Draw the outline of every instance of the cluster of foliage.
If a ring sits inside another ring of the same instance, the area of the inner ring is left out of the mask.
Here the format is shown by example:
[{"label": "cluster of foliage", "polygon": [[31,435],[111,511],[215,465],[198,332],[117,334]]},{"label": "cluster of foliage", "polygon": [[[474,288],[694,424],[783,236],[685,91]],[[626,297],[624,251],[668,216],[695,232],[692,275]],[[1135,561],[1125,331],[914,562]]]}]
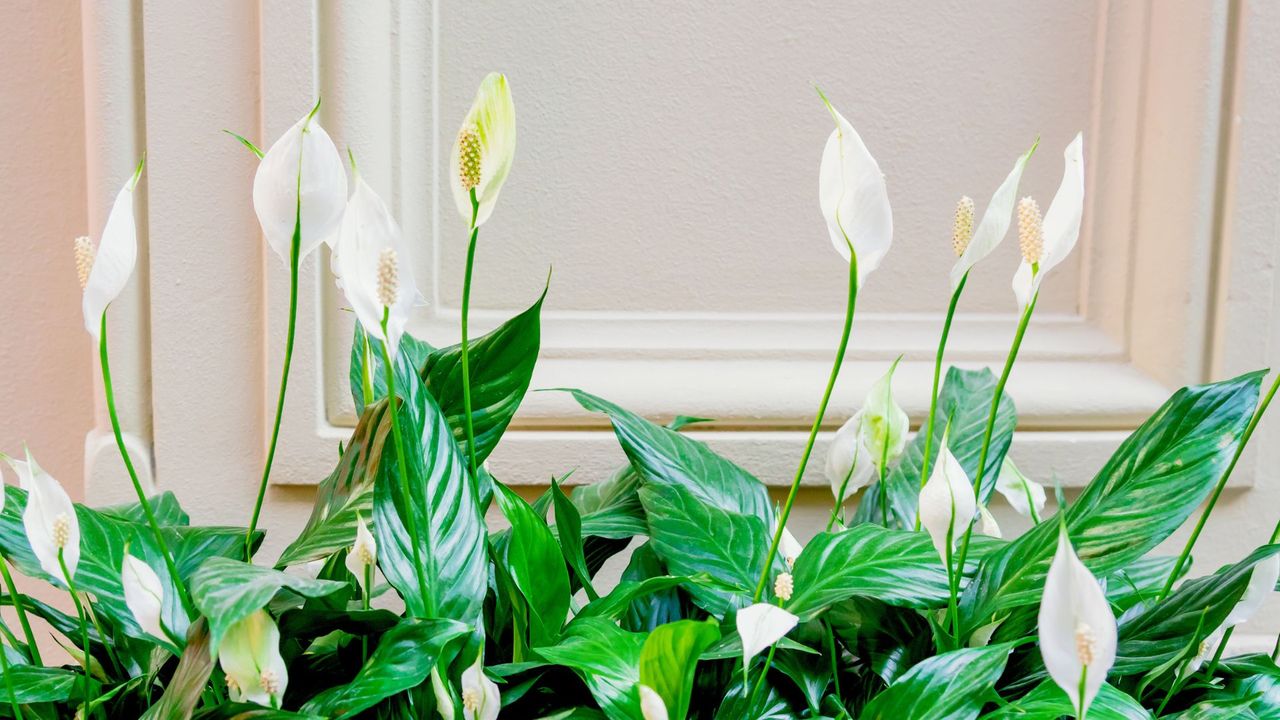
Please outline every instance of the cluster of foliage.
[{"label": "cluster of foliage", "polygon": [[[273,565],[257,561],[257,511],[248,528],[194,526],[172,493],[120,507],[75,507],[33,459],[9,459],[23,487],[5,486],[0,534],[7,603],[20,618],[21,636],[2,623],[0,716],[191,718],[601,718],[639,720],[782,718],[939,719],[1280,718],[1280,669],[1268,654],[1223,657],[1224,635],[1250,615],[1275,585],[1280,545],[1266,543],[1210,575],[1185,579],[1188,558],[1150,554],[1224,484],[1276,386],[1261,399],[1262,372],[1180,390],[1133,433],[1070,505],[1041,520],[1042,498],[1005,463],[1017,421],[1014,403],[1003,391],[1019,342],[1001,374],[951,367],[935,389],[928,422],[911,440],[885,380],[833,444],[828,465],[836,500],[829,525],[801,547],[785,526],[804,463],[781,508],[758,478],[681,431],[691,417],[659,425],[587,392],[562,389],[586,410],[607,417],[629,462],[604,481],[569,489],[556,482],[531,504],[485,467],[529,389],[539,350],[541,300],[484,336],[437,348],[405,332],[396,312],[416,299],[410,278],[395,266],[399,228],[362,180],[348,201],[344,174],[339,200],[347,205],[335,263],[358,318],[349,374],[359,421],[318,491],[310,519]],[[511,161],[497,158],[510,102],[502,77],[488,79],[453,152],[473,244]],[[273,236],[268,199],[254,198],[265,229],[295,270],[321,218],[298,177],[323,130],[308,116],[291,130],[298,154],[265,153],[260,174],[282,168],[294,187],[291,225]],[[1053,248],[1053,207],[1042,229],[1032,203],[1018,208],[1026,270],[1020,339]],[[1013,540],[973,533],[999,485],[1010,482],[1026,497],[1017,504],[1037,522]],[[94,260],[85,258],[86,323],[106,354],[105,308],[124,283],[100,293],[111,225]],[[885,249],[847,235],[838,192],[828,218],[850,261],[850,301]],[[833,109],[836,180],[870,167],[873,196],[879,171],[848,124]],[[8,566],[71,592],[75,616],[15,591]],[[29,618],[45,620],[77,665],[56,667],[42,663]],[[957,254],[969,260],[956,285],[957,299],[973,261],[972,203],[960,204]],[[606,560],[629,552],[620,581],[605,587],[598,574]],[[992,204],[1008,229],[1013,195]],[[1067,150],[1069,174],[1078,172],[1079,141]],[[867,489],[847,519],[842,505],[863,486]],[[507,521],[491,529],[484,518],[494,506]]]}]

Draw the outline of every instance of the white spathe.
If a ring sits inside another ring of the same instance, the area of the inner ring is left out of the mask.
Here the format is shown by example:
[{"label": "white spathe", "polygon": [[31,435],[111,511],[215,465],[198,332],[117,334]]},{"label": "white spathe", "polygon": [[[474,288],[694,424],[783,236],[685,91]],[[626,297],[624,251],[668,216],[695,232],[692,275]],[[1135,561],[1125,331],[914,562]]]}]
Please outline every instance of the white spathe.
[{"label": "white spathe", "polygon": [[265,610],[256,610],[230,627],[216,651],[219,662],[227,677],[229,693],[233,701],[253,703],[278,708],[288,684],[287,668],[279,651],[280,635],[276,624]]},{"label": "white spathe", "polygon": [[1223,624],[1224,628],[1242,624],[1253,617],[1272,593],[1280,576],[1280,554],[1273,554],[1255,565],[1245,590],[1240,599],[1228,615]]},{"label": "white spathe", "polygon": [[483,80],[453,144],[450,156],[450,182],[457,209],[465,221],[471,222],[473,213],[469,190],[462,185],[460,166],[461,156],[460,139],[464,131],[475,132],[480,146],[480,177],[475,189],[478,206],[474,224],[477,228],[490,217],[503,184],[509,173],[513,161],[516,141],[516,124],[514,106],[506,75],[492,71]]},{"label": "white spathe", "polygon": [[1013,281],[1013,289],[1020,308],[1024,310],[1038,291],[1043,277],[1066,257],[1074,247],[1078,239],[1081,226],[1084,196],[1084,170],[1082,133],[1077,135],[1064,151],[1064,172],[1060,186],[1043,220],[1043,254],[1034,267],[1024,259],[1015,273]]},{"label": "white spathe", "polygon": [[377,547],[376,542],[362,516],[357,513],[357,529],[356,538],[345,560],[345,566],[355,577],[362,591],[367,593],[372,592],[372,588],[366,586],[366,571],[370,571],[376,567],[377,557]]},{"label": "white spathe", "polygon": [[23,512],[23,525],[30,546],[45,573],[64,585],[66,581],[59,560],[59,549],[68,574],[73,579],[81,556],[79,524],[75,509],[68,495],[58,481],[40,467],[27,448],[25,462],[3,456],[17,474],[21,486],[27,493],[27,502]]},{"label": "white spathe", "polygon": [[744,669],[748,667],[751,659],[765,649],[771,646],[783,637],[798,624],[799,617],[777,606],[767,603],[756,603],[738,611],[736,615],[736,625],[742,644]]},{"label": "white spathe", "polygon": [[820,205],[835,249],[848,261],[856,254],[859,287],[863,286],[867,276],[878,267],[892,244],[893,222],[884,175],[857,132],[820,92],[823,101],[835,121],[836,127],[827,140],[821,160],[819,182]]},{"label": "white spathe", "polygon": [[948,448],[948,434],[944,433],[935,464],[929,478],[919,494],[919,512],[921,525],[928,533],[944,564],[949,564],[948,557],[955,548],[956,541],[978,512],[975,494],[970,481],[962,466]]},{"label": "white spathe", "polygon": [[108,307],[123,291],[134,271],[137,259],[137,233],[134,206],[134,195],[143,167],[141,161],[134,173],[117,194],[94,255],[94,260],[83,292],[82,309],[86,329],[95,340],[99,339],[103,315]]},{"label": "white spathe", "polygon": [[[412,273],[411,255],[398,224],[382,198],[357,174],[354,191],[347,205],[334,251],[336,257],[334,264],[344,293],[363,328],[369,336],[388,343],[390,355],[395,358],[413,306],[419,296]],[[379,273],[384,249],[395,253],[396,284],[394,302],[388,309],[386,337],[381,329],[384,307],[379,290]]]},{"label": "white spathe", "polygon": [[163,605],[164,590],[157,573],[144,561],[126,552],[122,564],[121,572],[124,597],[126,605],[141,629],[149,635],[160,640],[167,638],[163,628],[161,617]]},{"label": "white spathe", "polygon": [[900,456],[905,448],[909,431],[909,417],[892,395],[892,380],[902,356],[892,363],[888,371],[871,386],[861,412],[862,420],[860,430],[863,436],[863,445],[870,450],[871,459],[879,470],[884,470],[880,465],[882,460],[886,465]]},{"label": "white spathe", "polygon": [[972,267],[992,253],[1003,240],[1009,229],[1017,199],[1017,190],[1026,165],[1038,145],[1038,141],[1030,149],[1016,160],[1012,170],[994,193],[966,249],[953,266],[950,276],[951,288],[954,293],[961,280]]},{"label": "white spathe", "polygon": [[1098,692],[1115,660],[1117,643],[1117,623],[1103,591],[1096,579],[1078,558],[1063,527],[1060,532],[1057,550],[1046,577],[1038,618],[1039,646],[1046,667],[1053,681],[1067,693],[1079,717],[1085,717],[1090,703]]},{"label": "white spathe", "polygon": [[463,671],[461,678],[461,690],[463,705],[463,720],[497,720],[502,705],[499,688],[495,682],[488,678],[483,669],[483,654],[481,653],[472,665]]},{"label": "white spathe", "polygon": [[981,522],[980,529],[981,534],[991,537],[998,538],[1002,538],[1002,532],[994,515],[991,513],[986,505],[979,505],[979,513]]},{"label": "white spathe", "polygon": [[643,720],[669,720],[669,715],[665,703],[660,694],[650,687],[643,684],[638,684],[638,689],[640,700],[640,706]]},{"label": "white spathe", "polygon": [[996,489],[1020,515],[1031,517],[1032,516],[1039,517],[1045,507],[1046,495],[1043,486],[1027,478],[1016,466],[1011,458],[1007,454],[1003,461],[996,483]]},{"label": "white spathe", "polygon": [[841,504],[873,479],[875,472],[875,465],[871,450],[864,444],[863,417],[860,411],[854,415],[839,428],[829,445],[825,467],[825,472],[837,504]]},{"label": "white spathe", "polygon": [[315,117],[318,104],[313,109],[284,133],[263,156],[255,175],[252,195],[254,208],[269,245],[285,262],[289,263],[295,225],[300,229],[299,262],[324,242],[331,242],[342,216],[348,193],[346,172],[337,148]]}]

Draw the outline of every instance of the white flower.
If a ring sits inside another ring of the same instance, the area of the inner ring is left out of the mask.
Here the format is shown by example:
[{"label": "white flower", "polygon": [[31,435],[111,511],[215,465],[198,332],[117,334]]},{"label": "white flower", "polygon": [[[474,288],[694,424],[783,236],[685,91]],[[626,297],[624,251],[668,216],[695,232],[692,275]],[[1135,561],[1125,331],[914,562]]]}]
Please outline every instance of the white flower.
[{"label": "white flower", "polygon": [[748,667],[751,659],[765,649],[773,645],[797,625],[799,618],[795,615],[770,603],[756,603],[738,611],[736,617],[736,626],[741,639],[743,654],[744,669]]},{"label": "white flower", "polygon": [[478,203],[474,226],[481,226],[491,215],[501,188],[510,170],[514,155],[516,136],[515,111],[506,76],[495,72],[486,76],[478,89],[472,105],[464,119],[451,151],[450,160],[452,192],[459,212],[467,222],[471,222],[473,213],[470,192],[474,188]]},{"label": "white flower", "polygon": [[[418,294],[409,262],[411,256],[398,224],[383,201],[357,173],[353,193],[343,217],[335,251],[343,292],[362,326],[370,337],[387,341],[390,354],[395,357],[413,306]],[[387,309],[387,338],[383,333],[381,326],[384,314]]]},{"label": "white flower", "polygon": [[1037,292],[1043,277],[1069,254],[1078,240],[1082,219],[1084,192],[1084,179],[1082,135],[1078,134],[1064,151],[1065,168],[1061,184],[1043,220],[1039,252],[1028,253],[1024,243],[1024,258],[1013,279],[1013,288],[1020,307],[1025,309]]},{"label": "white flower", "polygon": [[665,703],[660,695],[652,688],[643,684],[638,684],[641,711],[643,720],[668,720],[669,716]]},{"label": "white flower", "polygon": [[133,196],[143,168],[141,161],[134,174],[117,195],[103,230],[97,250],[93,249],[92,242],[85,237],[76,241],[76,260],[83,290],[82,309],[86,329],[96,341],[99,337],[103,315],[109,304],[119,296],[128,282],[135,268],[137,256],[137,238]]},{"label": "white flower", "polygon": [[1078,717],[1085,717],[1090,703],[1098,692],[1115,660],[1117,643],[1117,623],[1100,584],[1078,558],[1063,527],[1060,532],[1057,550],[1047,575],[1038,620],[1040,650],[1050,677],[1069,695]]},{"label": "white flower", "polygon": [[126,552],[122,563],[121,574],[125,603],[142,630],[152,637],[163,640],[167,638],[163,628],[161,617],[163,605],[164,590],[158,575],[147,563]]},{"label": "white flower", "polygon": [[248,702],[278,708],[288,683],[287,669],[279,651],[280,635],[275,623],[265,610],[257,610],[230,627],[217,650],[219,662],[226,675],[230,698],[236,702]]},{"label": "white flower", "polygon": [[439,672],[439,665],[432,668],[430,677],[435,700],[436,713],[443,720],[454,720],[456,715],[455,704],[446,684]]},{"label": "white flower", "polygon": [[499,688],[483,671],[483,654],[480,654],[472,665],[463,671],[461,678],[461,692],[464,720],[497,720],[501,707],[501,700]]},{"label": "white flower", "polygon": [[886,464],[900,456],[905,448],[909,429],[909,419],[906,413],[896,402],[892,393],[892,379],[901,357],[893,362],[885,375],[878,379],[870,389],[861,413],[862,419],[860,430],[863,436],[863,445],[870,450],[871,459],[880,470],[885,470],[880,466],[882,459]]},{"label": "white flower", "polygon": [[269,245],[285,262],[289,262],[295,226],[300,224],[299,262],[323,242],[331,242],[342,215],[347,196],[347,180],[342,160],[333,142],[315,118],[318,104],[281,136],[264,155],[256,172],[253,189],[254,208]]},{"label": "white flower", "polygon": [[1201,641],[1195,654],[1187,663],[1183,671],[1184,676],[1197,671],[1207,661],[1213,657],[1225,634],[1226,625],[1220,627]]},{"label": "white flower", "polygon": [[847,262],[856,253],[859,288],[863,285],[866,277],[877,268],[892,244],[893,220],[883,173],[855,130],[819,91],[837,126],[826,143],[821,162],[819,184],[820,203],[834,247]]},{"label": "white flower", "polygon": [[1242,624],[1253,617],[1273,592],[1278,578],[1280,578],[1280,555],[1274,554],[1258,562],[1252,571],[1249,581],[1241,598],[1228,615],[1223,624],[1223,628]]},{"label": "white flower", "polygon": [[28,492],[26,506],[23,512],[23,522],[28,541],[44,572],[65,584],[64,574],[58,558],[60,550],[69,577],[74,578],[80,557],[80,530],[75,510],[70,498],[59,483],[38,465],[27,448],[25,462],[3,456],[18,475],[21,487]]},{"label": "white flower", "polygon": [[[788,529],[784,528],[779,542],[778,553],[784,560],[788,567],[792,567],[804,547]],[[777,531],[777,522],[775,521],[770,536]]]},{"label": "white flower", "polygon": [[875,474],[875,461],[872,456],[872,452],[864,443],[863,422],[863,414],[859,412],[846,421],[836,433],[828,449],[825,468],[825,473],[830,483],[833,495],[837,504],[841,504],[872,480]]},{"label": "white flower", "polygon": [[346,567],[356,579],[361,589],[365,592],[371,592],[371,588],[365,586],[366,572],[376,566],[377,558],[377,548],[375,540],[361,516],[357,513],[357,531],[356,538],[345,560]]},{"label": "white flower", "polygon": [[995,518],[986,505],[979,505],[979,513],[981,521],[980,532],[984,535],[996,538],[1002,538],[1002,532]]},{"label": "white flower", "polygon": [[1045,506],[1046,494],[1043,486],[1031,480],[1021,473],[1007,454],[1001,467],[995,488],[1019,514],[1038,520]]},{"label": "white flower", "polygon": [[961,255],[951,270],[951,287],[954,291],[965,274],[975,265],[993,252],[1003,240],[1010,226],[1019,183],[1027,162],[1037,147],[1034,146],[1016,160],[1012,170],[993,195],[976,230],[964,248]]},{"label": "white flower", "polygon": [[945,431],[931,475],[919,494],[919,512],[921,524],[929,534],[944,564],[948,563],[948,556],[955,548],[955,543],[969,525],[977,512],[977,503],[972,485],[963,468],[948,448],[948,435]]}]

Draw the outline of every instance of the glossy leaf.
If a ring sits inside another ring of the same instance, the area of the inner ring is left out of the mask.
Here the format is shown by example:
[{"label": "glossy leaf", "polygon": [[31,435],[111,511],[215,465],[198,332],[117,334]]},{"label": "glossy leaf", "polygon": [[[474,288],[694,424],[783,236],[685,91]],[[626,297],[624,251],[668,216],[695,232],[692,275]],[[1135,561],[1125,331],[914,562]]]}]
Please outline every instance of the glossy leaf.
[{"label": "glossy leaf", "polygon": [[199,619],[192,624],[188,633],[185,647],[172,677],[166,684],[164,692],[156,703],[149,708],[142,720],[170,720],[176,718],[190,718],[206,687],[213,670],[214,662],[207,625],[204,619]]},{"label": "glossy leaf", "polygon": [[[1046,680],[1026,695],[998,709],[983,716],[983,720],[1029,720],[1033,718],[1054,718],[1070,716],[1075,712],[1069,697],[1052,680]],[[1149,720],[1154,716],[1134,698],[1110,685],[1103,685],[1089,707],[1088,720]]]},{"label": "glossy leaf", "polygon": [[[366,334],[360,323],[355,322],[349,369],[349,384],[357,414],[363,415],[368,406],[386,398],[387,390],[385,368],[379,340]],[[417,374],[435,348],[405,332],[401,339],[398,355],[405,355],[404,366]],[[366,379],[373,391],[371,397],[366,397],[365,387]],[[398,375],[396,379],[398,387],[403,387],[404,379]],[[401,361],[397,355],[396,361],[397,369],[400,370]]]},{"label": "glossy leaf", "polygon": [[604,712],[611,718],[640,718],[639,698],[636,686],[640,679],[640,664],[645,635],[622,630],[609,621],[592,617],[573,624],[557,646],[536,649],[539,654],[552,663],[570,668],[581,677]]},{"label": "glossy leaf", "polygon": [[449,643],[467,633],[467,626],[448,620],[423,620],[405,619],[382,636],[369,659],[349,683],[330,688],[315,696],[302,707],[302,711],[330,718],[348,718],[373,707],[387,698],[422,684],[443,656]]},{"label": "glossy leaf", "polygon": [[589,603],[578,612],[575,618],[599,617],[615,619],[627,611],[633,602],[644,597],[679,587],[687,583],[697,583],[708,576],[696,576],[692,578],[683,576],[658,575],[639,581],[622,580],[607,595]]},{"label": "glossy leaf", "polygon": [[4,709],[8,710],[11,699],[8,683],[13,682],[13,694],[21,704],[62,702],[73,697],[79,697],[83,687],[83,674],[63,668],[43,667],[28,665],[11,665],[6,682],[0,682],[0,703],[4,703]]},{"label": "glossy leaf", "polygon": [[578,509],[564,493],[558,483],[553,480],[551,490],[555,511],[556,523],[554,529],[565,561],[577,576],[578,584],[585,589],[589,597],[594,600],[599,597],[592,584],[591,573],[587,566],[583,545],[581,519]]},{"label": "glossy leaf", "polygon": [[656,691],[663,698],[670,720],[684,720],[688,712],[694,677],[698,660],[702,653],[719,639],[721,633],[713,620],[702,621],[685,620],[656,627],[644,642],[640,657],[640,682]]},{"label": "glossy leaf", "polygon": [[983,706],[994,694],[994,686],[1004,669],[1013,644],[1003,644],[978,648],[950,651],[930,658],[915,666],[868,703],[860,715],[861,720],[899,720],[905,718],[929,718],[933,720],[970,720],[977,717]]},{"label": "glossy leaf", "polygon": [[500,483],[495,483],[495,497],[499,506],[511,525],[511,536],[495,554],[523,596],[530,611],[530,642],[535,646],[549,645],[554,643],[567,616],[570,602],[569,579],[560,546],[546,524],[523,499]]}]

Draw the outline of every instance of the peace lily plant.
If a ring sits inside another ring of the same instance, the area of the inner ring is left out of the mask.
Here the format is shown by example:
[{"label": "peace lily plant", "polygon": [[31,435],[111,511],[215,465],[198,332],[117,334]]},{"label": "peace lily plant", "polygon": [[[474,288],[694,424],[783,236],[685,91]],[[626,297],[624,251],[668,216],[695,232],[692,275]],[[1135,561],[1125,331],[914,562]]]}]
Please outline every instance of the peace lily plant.
[{"label": "peace lily plant", "polygon": [[[128,284],[137,260],[135,201],[145,166],[126,180],[100,236],[74,242],[86,328],[98,348],[106,406],[138,502],[104,509],[78,506],[25,448],[3,456],[17,482],[0,493],[0,568],[7,610],[0,625],[0,716],[23,718],[525,718],[658,720],[767,718],[922,719],[1280,718],[1280,672],[1271,653],[1235,654],[1228,647],[1234,629],[1255,619],[1280,577],[1280,524],[1269,538],[1245,538],[1238,562],[1191,577],[1191,554],[1226,483],[1280,383],[1261,393],[1264,371],[1180,390],[1129,436],[1079,494],[1049,505],[1044,487],[1016,467],[1009,455],[1018,416],[1005,390],[1032,319],[1041,286],[1077,243],[1084,206],[1083,137],[1066,143],[1061,167],[1031,163],[1038,143],[1017,157],[983,209],[965,196],[951,221],[951,295],[933,362],[927,415],[910,419],[897,398],[901,357],[875,370],[861,406],[838,408],[846,423],[826,416],[854,332],[857,297],[892,248],[893,220],[886,181],[865,140],[823,95],[832,131],[818,148],[818,207],[848,284],[835,359],[790,484],[777,506],[760,479],[681,431],[693,417],[657,424],[583,390],[559,390],[611,423],[628,463],[606,479],[564,488],[575,459],[566,457],[546,492],[532,499],[513,491],[486,464],[528,390],[539,350],[542,297],[488,334],[470,337],[468,319],[480,228],[492,217],[514,161],[516,115],[507,78],[486,76],[461,122],[445,170],[468,233],[459,341],[419,339],[408,331],[412,310],[424,302],[411,269],[422,240],[405,235],[384,195],[322,129],[318,103],[264,152],[240,138],[260,159],[251,194],[264,238],[290,269],[291,293],[279,399],[255,503],[245,528],[195,526],[173,493],[145,494],[119,429],[107,350],[110,306]],[[319,484],[311,518],[278,558],[262,558],[260,522],[292,359],[299,266],[322,245],[355,322],[349,375],[358,422]],[[1014,273],[1010,348],[1000,371],[943,367],[952,321],[976,263],[997,263],[996,249],[1013,229],[1022,259]],[[823,453],[833,503],[824,527],[787,524],[815,448]],[[1059,172],[1062,184],[1046,211],[1018,191],[1023,174]],[[74,615],[20,592],[11,569],[66,594]],[[1003,537],[990,510],[999,494],[1031,527],[1018,537]],[[1175,557],[1154,552],[1199,509],[1191,532]],[[614,556],[625,568],[615,583],[599,571]]]}]

